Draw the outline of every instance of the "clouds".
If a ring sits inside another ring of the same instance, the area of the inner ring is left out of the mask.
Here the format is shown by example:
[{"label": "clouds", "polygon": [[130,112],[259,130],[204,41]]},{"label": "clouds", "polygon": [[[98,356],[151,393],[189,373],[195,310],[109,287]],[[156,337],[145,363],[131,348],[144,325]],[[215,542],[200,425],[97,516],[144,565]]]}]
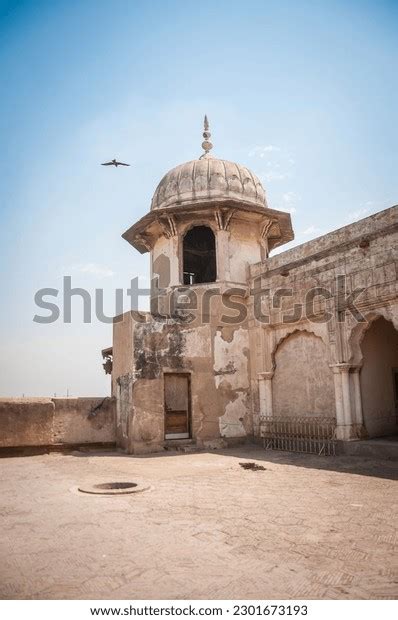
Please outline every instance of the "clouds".
[{"label": "clouds", "polygon": [[109,268],[101,265],[97,263],[85,263],[87,264],[73,266],[72,269],[77,272],[101,278],[108,277],[115,275],[113,271]]},{"label": "clouds", "polygon": [[263,158],[269,153],[275,152],[279,152],[281,150],[280,148],[276,146],[271,144],[272,145],[258,146],[257,146],[252,149],[248,152],[249,157],[258,157],[262,159]]},{"label": "clouds", "polygon": [[377,203],[373,201],[367,201],[360,206],[356,209],[348,213],[345,219],[345,223],[351,223],[359,220],[368,216],[369,214],[382,208],[380,202]]},{"label": "clouds", "polygon": [[296,213],[297,211],[296,205],[301,199],[297,193],[293,191],[289,191],[282,194],[281,201],[281,209],[288,212],[292,214]]},{"label": "clouds", "polygon": [[310,225],[305,229],[299,232],[298,235],[298,236],[303,237],[311,236],[320,232],[320,230],[317,226],[313,225]]},{"label": "clouds", "polygon": [[274,169],[259,175],[261,180],[266,182],[279,181],[283,180],[287,178],[288,178],[288,174]]},{"label": "clouds", "polygon": [[348,224],[359,220],[365,218],[370,215],[376,212],[387,208],[393,205],[393,201],[390,199],[386,199],[384,200],[370,200],[363,203],[357,208],[352,211],[348,212],[344,220],[345,224]]},{"label": "clouds", "polygon": [[[253,168],[260,179],[264,184],[268,194],[272,196],[271,206],[282,211],[288,212],[292,215],[300,212],[298,218],[295,217],[296,240],[284,246],[281,251],[286,250],[300,243],[304,243],[323,234],[325,229],[322,220],[308,221],[307,217],[311,215],[310,213],[302,213],[299,207],[302,197],[296,187],[301,188],[297,174],[297,153],[290,147],[285,147],[273,144],[255,146],[247,153],[253,160]],[[299,165],[303,165],[304,153],[299,159]]]},{"label": "clouds", "polygon": [[279,182],[284,181],[293,176],[295,161],[290,151],[273,144],[256,146],[249,150],[248,155],[258,161],[253,162],[253,167],[261,181],[266,185]]},{"label": "clouds", "polygon": [[253,167],[258,177],[265,186],[273,185],[272,193],[274,193],[273,202],[274,208],[280,209],[294,215],[297,211],[297,203],[302,199],[297,192],[286,188],[286,181],[295,177],[295,160],[290,149],[286,149],[273,144],[256,146],[249,150],[248,155],[258,161],[253,161]]},{"label": "clouds", "polygon": [[370,207],[362,207],[358,209],[349,213],[345,219],[345,222],[348,223],[354,222],[359,220],[367,216],[370,212]]}]

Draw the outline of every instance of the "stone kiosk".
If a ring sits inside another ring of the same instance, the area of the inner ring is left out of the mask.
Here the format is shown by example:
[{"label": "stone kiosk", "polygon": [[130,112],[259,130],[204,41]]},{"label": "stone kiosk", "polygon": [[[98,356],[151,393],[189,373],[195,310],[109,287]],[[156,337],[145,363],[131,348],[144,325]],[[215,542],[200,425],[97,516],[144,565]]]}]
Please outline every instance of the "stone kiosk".
[{"label": "stone kiosk", "polygon": [[173,442],[191,442],[200,447],[218,447],[261,436],[261,418],[274,416],[288,419],[298,416],[335,420],[337,437],[342,441],[397,433],[398,367],[397,239],[398,211],[396,206],[270,258],[270,251],[294,238],[290,214],[269,208],[261,181],[245,167],[213,156],[208,123],[206,117],[202,157],[178,166],[165,175],[154,192],[150,211],[122,235],[140,253],[150,252],[152,288],[150,313],[128,312],[114,320],[113,349],[106,349],[107,360],[112,359],[112,391],[117,403],[117,444],[132,454],[156,451]]}]

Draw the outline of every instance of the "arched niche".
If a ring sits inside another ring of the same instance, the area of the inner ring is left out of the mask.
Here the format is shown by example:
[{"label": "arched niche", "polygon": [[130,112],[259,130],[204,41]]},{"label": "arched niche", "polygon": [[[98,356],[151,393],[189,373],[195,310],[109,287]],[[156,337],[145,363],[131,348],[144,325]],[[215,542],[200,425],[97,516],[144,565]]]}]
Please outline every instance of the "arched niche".
[{"label": "arched niche", "polygon": [[335,397],[333,375],[329,366],[327,349],[322,339],[311,332],[296,330],[280,341],[274,353],[274,360],[275,368],[272,385],[273,397],[273,415],[278,416],[298,416],[331,417],[335,416]]}]

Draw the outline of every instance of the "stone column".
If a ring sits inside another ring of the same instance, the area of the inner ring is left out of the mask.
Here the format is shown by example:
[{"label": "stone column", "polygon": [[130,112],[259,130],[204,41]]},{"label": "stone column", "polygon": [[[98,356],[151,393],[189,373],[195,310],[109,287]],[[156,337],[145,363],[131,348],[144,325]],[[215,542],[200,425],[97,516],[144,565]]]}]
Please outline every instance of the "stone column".
[{"label": "stone column", "polygon": [[351,398],[351,394],[352,384],[350,380],[352,367],[349,363],[338,363],[331,366],[334,374],[336,409],[336,419],[337,423],[336,434],[338,439],[345,440],[353,439],[358,437],[357,426],[357,396],[356,392],[359,387],[359,381],[357,389],[355,386],[355,379],[354,384],[355,409],[351,408],[351,403],[354,398]]},{"label": "stone column", "polygon": [[260,419],[264,416],[272,416],[273,414],[272,382],[274,371],[269,372],[263,372],[259,373],[258,377],[259,381],[259,389],[260,411]]},{"label": "stone column", "polygon": [[170,286],[177,286],[181,284],[180,275],[179,245],[179,236],[175,235],[170,238],[170,254],[171,258],[170,263]]},{"label": "stone column", "polygon": [[358,365],[352,367],[352,376],[354,392],[355,412],[355,423],[361,426],[364,424],[363,423],[362,400],[359,375],[361,367],[362,366]]},{"label": "stone column", "polygon": [[350,376],[349,374],[350,370],[350,366],[347,364],[340,364],[342,381],[342,391],[344,411],[344,422],[347,427],[353,423],[351,407],[350,390]]},{"label": "stone column", "polygon": [[230,272],[229,249],[229,231],[221,229],[217,231],[217,280],[227,281],[231,280]]},{"label": "stone column", "polygon": [[344,407],[342,390],[341,373],[338,365],[331,365],[333,373],[335,392],[336,419],[338,430],[339,427],[344,428],[345,424],[344,411]]}]

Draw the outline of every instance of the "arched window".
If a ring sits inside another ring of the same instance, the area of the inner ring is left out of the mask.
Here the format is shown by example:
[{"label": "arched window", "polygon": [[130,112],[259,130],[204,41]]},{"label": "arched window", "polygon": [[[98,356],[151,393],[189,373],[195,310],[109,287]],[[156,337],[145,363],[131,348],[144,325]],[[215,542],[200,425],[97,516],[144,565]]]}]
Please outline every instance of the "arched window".
[{"label": "arched window", "polygon": [[196,226],[188,231],[183,240],[183,281],[185,285],[211,282],[215,282],[217,274],[216,271],[216,260],[215,237],[213,232],[208,226]]}]

